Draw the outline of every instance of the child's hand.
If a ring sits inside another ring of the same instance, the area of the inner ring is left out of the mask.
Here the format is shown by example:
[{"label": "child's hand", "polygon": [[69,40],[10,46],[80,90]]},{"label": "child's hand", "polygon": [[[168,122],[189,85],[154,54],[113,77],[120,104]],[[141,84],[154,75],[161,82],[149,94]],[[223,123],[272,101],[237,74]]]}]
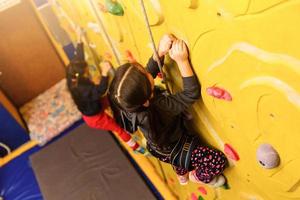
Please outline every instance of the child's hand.
[{"label": "child's hand", "polygon": [[84,32],[83,34],[83,29],[79,26],[77,26],[75,31],[76,35],[77,43],[81,43],[82,41],[83,36]]},{"label": "child's hand", "polygon": [[160,58],[167,54],[168,52],[171,48],[173,41],[177,40],[176,39],[175,36],[174,36],[171,34],[165,34],[161,39],[159,43],[158,50],[158,55]]},{"label": "child's hand", "polygon": [[192,69],[188,58],[189,56],[187,47],[183,40],[177,40],[173,42],[171,50],[169,52],[170,57],[174,60],[175,60],[177,64],[182,77],[189,77],[194,75],[193,71]]},{"label": "child's hand", "polygon": [[174,60],[175,60],[177,64],[186,62],[187,60],[188,62],[188,56],[189,56],[186,44],[185,43],[183,40],[177,39],[179,40],[177,40],[173,42],[171,50],[169,52],[170,57]]},{"label": "child's hand", "polygon": [[92,82],[97,85],[99,85],[101,80],[102,79],[98,76],[94,76],[92,79]]},{"label": "child's hand", "polygon": [[107,61],[102,61],[100,64],[101,72],[102,76],[107,76],[109,71],[112,67],[111,63]]}]

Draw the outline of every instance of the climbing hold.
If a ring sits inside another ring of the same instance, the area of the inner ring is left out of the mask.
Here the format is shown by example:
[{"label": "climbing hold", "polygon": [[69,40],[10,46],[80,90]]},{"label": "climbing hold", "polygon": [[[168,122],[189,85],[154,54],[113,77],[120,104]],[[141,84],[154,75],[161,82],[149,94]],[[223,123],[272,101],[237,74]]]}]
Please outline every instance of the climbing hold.
[{"label": "climbing hold", "polygon": [[88,45],[89,45],[89,47],[93,48],[91,49],[96,49],[97,47],[95,43],[90,42]]},{"label": "climbing hold", "polygon": [[269,144],[261,144],[257,150],[256,156],[258,161],[263,168],[270,169],[274,168],[278,166],[280,162],[280,158],[278,152]]},{"label": "climbing hold", "polygon": [[232,159],[233,160],[238,161],[240,159],[238,154],[230,145],[226,143],[224,146],[224,151],[228,158]]},{"label": "climbing hold", "polygon": [[130,64],[131,63],[136,63],[136,60],[130,50],[126,50],[125,53],[126,57]]},{"label": "climbing hold", "polygon": [[187,0],[183,1],[183,2],[187,8],[194,9],[196,9],[198,6],[198,0]]},{"label": "climbing hold", "polygon": [[99,2],[98,3],[99,9],[103,12],[108,12],[108,11],[105,5]]},{"label": "climbing hold", "polygon": [[160,72],[156,75],[160,78],[162,78],[162,73]]},{"label": "climbing hold", "polygon": [[224,188],[222,189],[229,190],[230,188],[230,187],[227,181],[222,187]]},{"label": "climbing hold", "polygon": [[105,52],[104,54],[104,58],[107,60],[112,60],[112,56],[109,52]]},{"label": "climbing hold", "polygon": [[224,89],[223,89],[219,87],[213,86],[206,89],[207,94],[216,98],[221,99],[228,101],[232,101],[232,97],[229,92]]},{"label": "climbing hold", "polygon": [[191,200],[198,200],[198,199],[195,193],[192,193],[191,196]]},{"label": "climbing hold", "polygon": [[198,188],[198,190],[201,194],[206,195],[207,195],[207,192],[205,188],[201,186],[201,187]]},{"label": "climbing hold", "polygon": [[124,11],[121,5],[121,4],[116,1],[112,0],[105,0],[105,7],[109,13],[114,14],[112,15],[122,16],[124,15]]},{"label": "climbing hold", "polygon": [[176,181],[172,178],[169,178],[169,182],[172,184],[176,183],[174,182]]},{"label": "climbing hold", "polygon": [[204,200],[204,199],[200,194],[198,197],[198,200]]},{"label": "climbing hold", "polygon": [[93,32],[97,33],[101,33],[101,31],[100,26],[96,23],[92,22],[88,22],[87,27],[90,28]]}]

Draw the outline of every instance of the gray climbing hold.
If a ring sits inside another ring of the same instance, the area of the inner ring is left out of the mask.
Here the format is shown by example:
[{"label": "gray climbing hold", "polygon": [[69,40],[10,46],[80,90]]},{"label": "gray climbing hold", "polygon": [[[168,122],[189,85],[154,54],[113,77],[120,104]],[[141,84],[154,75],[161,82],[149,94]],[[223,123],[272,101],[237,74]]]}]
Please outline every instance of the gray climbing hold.
[{"label": "gray climbing hold", "polygon": [[269,144],[262,144],[258,147],[256,155],[257,159],[257,160],[262,167],[267,169],[271,169],[276,167],[278,166],[280,162],[280,158],[278,152]]}]

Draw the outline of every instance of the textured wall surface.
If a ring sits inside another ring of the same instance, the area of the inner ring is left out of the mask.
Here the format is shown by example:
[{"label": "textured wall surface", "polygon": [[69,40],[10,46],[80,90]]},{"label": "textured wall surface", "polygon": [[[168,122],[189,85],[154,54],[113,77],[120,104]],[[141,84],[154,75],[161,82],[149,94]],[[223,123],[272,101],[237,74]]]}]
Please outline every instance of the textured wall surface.
[{"label": "textured wall surface", "polygon": [[[158,42],[160,37],[163,33],[170,32],[185,40],[189,47],[193,66],[202,86],[202,100],[196,103],[191,111],[194,117],[194,123],[199,133],[207,142],[224,151],[224,144],[229,144],[238,154],[241,160],[237,161],[232,160],[230,168],[225,172],[229,185],[229,189],[214,189],[203,185],[189,184],[185,186],[179,186],[174,173],[170,166],[162,164],[162,170],[155,159],[149,158],[160,175],[166,177],[167,184],[175,195],[180,199],[215,199],[230,200],[234,199],[257,200],[263,199],[267,200],[300,199],[300,145],[299,141],[300,125],[300,52],[299,48],[300,40],[300,0],[242,0],[238,1],[204,0],[182,0],[178,1],[162,0],[144,0],[154,38]],[[111,59],[114,65],[126,62],[129,50],[137,61],[144,65],[152,53],[151,45],[139,0],[118,0],[124,10],[124,16],[117,16],[105,11],[105,0],[93,1],[97,8],[98,20],[88,0],[53,0],[51,6],[64,30],[74,39],[74,25],[80,25],[86,29],[88,42],[100,58]],[[277,168],[267,170],[261,167],[256,159],[256,150],[261,143],[269,143],[278,151],[281,161]],[[176,68],[167,60],[166,65],[169,81],[178,86],[181,82]],[[208,91],[218,92],[214,98]],[[92,57],[90,53],[90,60],[92,64]],[[179,87],[173,86],[174,90]]]}]

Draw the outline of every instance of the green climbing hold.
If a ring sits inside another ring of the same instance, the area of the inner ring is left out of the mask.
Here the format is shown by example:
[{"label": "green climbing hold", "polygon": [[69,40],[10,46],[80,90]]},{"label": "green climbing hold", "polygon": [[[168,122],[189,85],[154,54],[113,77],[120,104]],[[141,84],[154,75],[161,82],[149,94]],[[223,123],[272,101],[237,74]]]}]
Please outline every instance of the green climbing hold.
[{"label": "green climbing hold", "polygon": [[112,0],[105,0],[105,6],[108,12],[114,15],[121,16],[125,15],[124,14],[124,11],[121,5],[121,4],[116,1]]},{"label": "green climbing hold", "polygon": [[204,198],[200,195],[198,198],[198,200],[204,200]]},{"label": "green climbing hold", "polygon": [[229,184],[227,182],[222,186],[225,190],[229,190],[230,188]]}]

